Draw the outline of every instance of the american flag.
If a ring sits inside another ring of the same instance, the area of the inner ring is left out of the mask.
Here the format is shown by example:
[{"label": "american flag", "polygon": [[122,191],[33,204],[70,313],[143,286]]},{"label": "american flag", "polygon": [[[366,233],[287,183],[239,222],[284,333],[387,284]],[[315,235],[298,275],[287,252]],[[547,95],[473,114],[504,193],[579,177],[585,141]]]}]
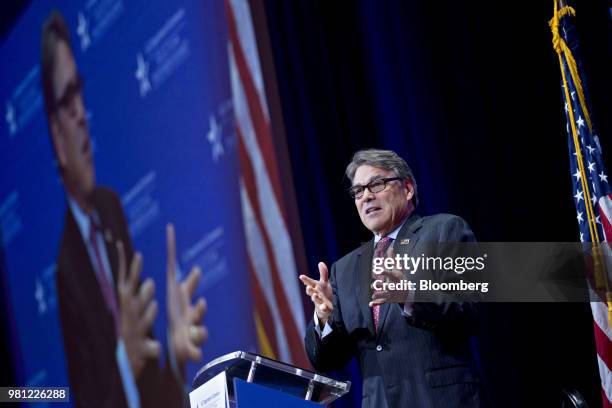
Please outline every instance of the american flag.
[{"label": "american flag", "polygon": [[[553,33],[553,45],[558,54],[561,73],[562,92],[566,117],[574,200],[576,207],[576,219],[578,223],[581,242],[590,242],[596,244],[612,241],[612,194],[602,156],[602,148],[599,138],[594,131],[589,112],[584,78],[577,59],[578,42],[573,21],[575,10],[565,4],[559,5],[555,4],[555,14],[550,23]],[[590,302],[593,315],[598,367],[601,381],[603,407],[612,407],[612,333],[610,322],[609,304],[600,297],[601,301]],[[601,294],[606,298],[608,294],[605,289]]]},{"label": "american flag", "polygon": [[228,46],[231,86],[238,138],[238,146],[241,170],[240,187],[243,218],[251,280],[254,296],[254,319],[260,351],[263,355],[304,367],[308,365],[303,345],[305,318],[292,239],[287,229],[287,213],[282,194],[278,162],[271,131],[270,118],[250,7],[247,0],[225,0],[230,40]]}]

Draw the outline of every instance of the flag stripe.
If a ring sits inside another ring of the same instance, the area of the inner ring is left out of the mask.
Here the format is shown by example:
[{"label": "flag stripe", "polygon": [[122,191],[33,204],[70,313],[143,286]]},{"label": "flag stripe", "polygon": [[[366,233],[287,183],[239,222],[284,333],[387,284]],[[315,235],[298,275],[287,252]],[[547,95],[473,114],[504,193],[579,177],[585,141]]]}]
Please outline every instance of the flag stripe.
[{"label": "flag stripe", "polygon": [[[252,164],[256,187],[256,196],[259,202],[262,213],[263,225],[267,234],[274,238],[275,245],[273,247],[277,269],[282,277],[281,281],[288,298],[292,300],[288,305],[292,310],[294,321],[302,338],[305,330],[305,321],[303,307],[301,300],[301,290],[297,277],[297,270],[291,238],[286,227],[286,223],[281,211],[279,201],[274,199],[275,195],[271,179],[266,171],[272,161],[268,156],[274,152],[262,153],[259,142],[263,137],[257,134],[256,129],[253,125],[251,113],[237,69],[233,52],[231,56],[231,74],[235,113],[245,147]],[[265,136],[270,139],[272,133],[268,132]]]},{"label": "flag stripe", "polygon": [[598,324],[594,323],[594,333],[596,344],[597,350],[601,350],[598,354],[601,361],[605,364],[607,368],[607,372],[609,372],[612,365],[612,351],[610,347],[611,346],[609,338],[606,335],[601,329]]},{"label": "flag stripe", "polygon": [[[276,262],[269,262],[269,268],[272,278],[272,283],[277,304],[280,308],[281,317],[286,324],[285,331],[290,347],[291,360],[295,362],[299,361],[303,362],[302,356],[303,352],[302,342],[290,309],[283,306],[289,304],[284,288],[281,283],[281,279],[279,275],[278,268]],[[239,136],[239,149],[240,161],[242,165],[242,174],[244,178],[244,188],[248,197],[256,221],[259,226],[263,224],[261,207],[255,198],[257,193],[255,187],[254,176],[252,167],[243,143],[243,138]],[[274,259],[272,238],[265,230],[261,238],[268,259]],[[298,276],[295,276],[296,281]]]},{"label": "flag stripe", "polygon": [[[263,297],[255,296],[255,307],[262,324],[256,322],[259,332],[272,330],[276,335],[267,337],[277,351],[279,358],[301,365],[307,364],[302,340],[305,329],[305,319],[292,241],[288,231],[285,205],[281,191],[280,174],[269,121],[269,114],[264,91],[262,76],[248,0],[225,0],[228,21],[230,42],[228,48],[230,75],[238,137],[238,149],[241,167],[241,194],[248,251],[253,268],[253,275]],[[258,338],[265,340],[262,335]]]},{"label": "flag stripe", "polygon": [[608,310],[607,305],[603,302],[591,302],[591,308],[593,315],[594,321],[601,331],[607,338],[609,342],[612,341],[612,331],[608,322]]},{"label": "flag stripe", "polygon": [[598,204],[598,208],[601,215],[602,228],[603,228],[605,240],[609,242],[612,237],[612,202],[608,196],[604,196],[599,199]]},{"label": "flag stripe", "polygon": [[612,374],[606,365],[598,354],[598,363],[601,380],[603,393],[602,398],[603,406],[607,407],[612,406],[612,393],[609,392],[609,390],[612,390]]},{"label": "flag stripe", "polygon": [[279,210],[278,203],[274,200],[270,180],[266,176],[263,157],[258,147],[249,118],[248,112],[241,109],[242,105],[238,104],[237,110],[238,114],[242,119],[238,127],[240,141],[244,143],[243,151],[247,153],[241,156],[246,168],[252,176],[246,185],[252,189],[251,202],[254,206],[256,202],[261,213],[260,219],[263,230],[268,237],[273,237],[274,244],[272,248],[274,257],[269,261],[275,263],[277,270],[282,278],[281,282],[288,298],[294,301],[287,304],[294,314],[295,323],[298,327],[298,331],[303,337],[305,324],[299,284],[297,277],[297,270],[293,253],[292,242]]},{"label": "flag stripe", "polygon": [[[265,296],[265,301],[269,306],[269,315],[273,324],[275,336],[277,341],[278,357],[282,359],[290,359],[290,354],[283,324],[284,320],[280,314],[281,310],[276,298],[269,265],[268,259],[265,255],[266,252],[263,235],[255,217],[244,183],[241,183],[241,197],[248,255],[256,273],[256,278],[259,282]],[[266,307],[256,302],[255,305],[261,317]]]},{"label": "flag stripe", "polygon": [[[273,188],[276,200],[281,206],[279,209],[284,220],[287,221],[282,207],[283,202],[279,187],[281,186],[276,159],[276,154],[272,143],[271,130],[264,114],[256,88],[252,80],[243,51],[236,27],[236,23],[233,12],[228,10],[229,20],[230,36],[233,46],[233,50],[234,62],[239,74],[241,83],[250,114],[255,136],[263,155],[267,159],[264,163]],[[226,0],[226,6],[229,7],[228,0]]]},{"label": "flag stripe", "polygon": [[241,6],[245,0],[230,0],[232,13],[235,22],[240,22],[235,25],[242,50],[243,50],[248,69],[256,89],[261,106],[266,118],[266,122],[269,122],[269,114],[265,94],[263,77],[259,59],[255,33],[250,15],[250,7]]},{"label": "flag stripe", "polygon": [[255,312],[255,319],[258,339],[260,344],[260,349],[265,356],[273,358],[278,358],[279,354],[276,332],[274,325],[273,316],[265,299],[264,292],[261,287],[260,281],[257,277],[250,257],[248,257],[250,279],[253,288],[254,302],[257,306]]},{"label": "flag stripe", "polygon": [[257,311],[255,311],[254,316],[256,331],[258,337],[259,347],[260,352],[263,356],[268,357],[273,359],[277,359],[277,355],[273,348],[273,343],[268,339],[268,335],[271,331],[271,329],[265,327]]}]

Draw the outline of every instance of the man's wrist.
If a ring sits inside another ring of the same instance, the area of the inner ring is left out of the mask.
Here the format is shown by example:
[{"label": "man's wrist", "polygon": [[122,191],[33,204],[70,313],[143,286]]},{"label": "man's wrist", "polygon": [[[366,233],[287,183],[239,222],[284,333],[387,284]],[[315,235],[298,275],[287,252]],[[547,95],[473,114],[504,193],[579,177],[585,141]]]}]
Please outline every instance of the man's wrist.
[{"label": "man's wrist", "polygon": [[330,316],[329,315],[324,317],[320,316],[317,313],[318,324],[319,322],[319,328],[322,330],[328,322]]}]

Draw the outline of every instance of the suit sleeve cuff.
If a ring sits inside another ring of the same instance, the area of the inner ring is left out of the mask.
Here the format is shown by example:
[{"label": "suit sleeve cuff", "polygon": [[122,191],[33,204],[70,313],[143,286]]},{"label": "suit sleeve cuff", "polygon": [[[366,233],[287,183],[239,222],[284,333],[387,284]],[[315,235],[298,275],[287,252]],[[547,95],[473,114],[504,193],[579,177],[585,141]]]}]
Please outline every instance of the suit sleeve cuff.
[{"label": "suit sleeve cuff", "polygon": [[183,382],[183,376],[182,372],[183,372],[178,363],[173,345],[172,344],[170,330],[167,331],[169,361],[172,372],[176,379],[181,383]]},{"label": "suit sleeve cuff", "polygon": [[315,311],[314,313],[314,317],[313,319],[316,333],[317,333],[320,339],[322,339],[328,335],[333,331],[331,327],[328,322],[326,322],[324,327],[322,331],[321,331],[318,317],[317,316]]},{"label": "suit sleeve cuff", "polygon": [[128,357],[123,340],[120,338],[118,341],[116,351],[116,358],[119,371],[123,386],[124,392],[129,408],[140,408],[140,402],[138,390],[129,362]]}]

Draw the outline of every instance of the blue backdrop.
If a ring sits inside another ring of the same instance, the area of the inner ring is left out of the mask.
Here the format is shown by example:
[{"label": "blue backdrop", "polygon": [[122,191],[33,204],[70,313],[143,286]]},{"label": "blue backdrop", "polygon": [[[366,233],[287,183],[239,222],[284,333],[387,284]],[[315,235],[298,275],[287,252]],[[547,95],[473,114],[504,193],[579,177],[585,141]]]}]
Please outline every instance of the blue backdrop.
[{"label": "blue backdrop", "polygon": [[[195,295],[205,295],[211,312],[204,320],[212,335],[204,348],[204,361],[236,349],[255,349],[249,278],[244,247],[238,183],[239,171],[228,68],[226,17],[222,2],[187,0],[173,1],[69,0],[57,2],[37,2],[29,6],[0,46],[0,98],[4,119],[0,128],[0,234],[4,261],[2,268],[17,384],[29,385],[64,385],[67,381],[55,290],[55,264],[66,206],[63,188],[54,162],[41,93],[39,59],[42,22],[54,7],[60,10],[69,25],[76,62],[85,84],[83,92],[93,145],[98,185],[108,185],[120,195],[135,248],[144,254],[143,278],[154,278],[158,303],[165,306],[166,274],[165,224],[173,221],[177,234],[177,256],[183,275],[196,264],[202,267],[203,277]],[[154,329],[155,336],[166,344],[165,307],[161,307]],[[186,379],[191,380],[197,366],[189,365]]]}]

